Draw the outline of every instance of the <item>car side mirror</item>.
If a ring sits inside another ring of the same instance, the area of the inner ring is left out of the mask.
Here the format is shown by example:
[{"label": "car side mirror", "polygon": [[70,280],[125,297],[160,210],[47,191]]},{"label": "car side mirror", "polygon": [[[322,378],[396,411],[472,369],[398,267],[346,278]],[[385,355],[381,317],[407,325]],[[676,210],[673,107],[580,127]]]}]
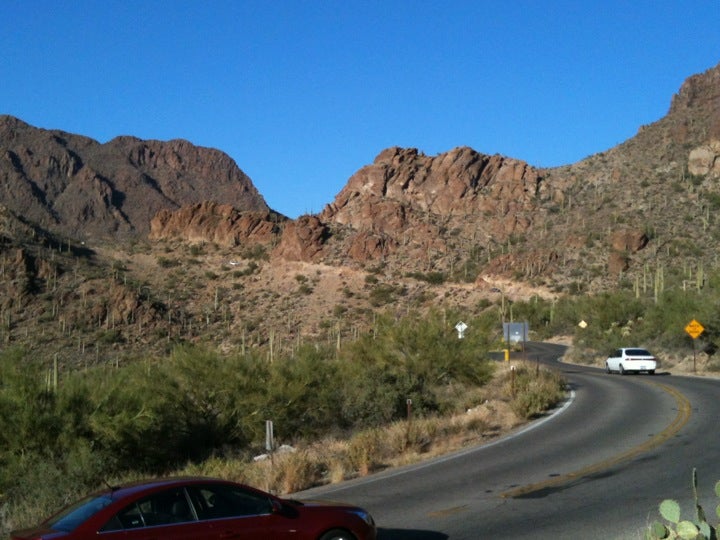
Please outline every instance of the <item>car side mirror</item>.
[{"label": "car side mirror", "polygon": [[271,513],[274,514],[283,514],[284,512],[284,506],[281,501],[272,498],[271,503]]},{"label": "car side mirror", "polygon": [[297,510],[293,504],[289,502],[286,502],[281,499],[271,499],[271,513],[277,515],[281,515],[285,517],[291,518],[295,518],[298,514]]}]

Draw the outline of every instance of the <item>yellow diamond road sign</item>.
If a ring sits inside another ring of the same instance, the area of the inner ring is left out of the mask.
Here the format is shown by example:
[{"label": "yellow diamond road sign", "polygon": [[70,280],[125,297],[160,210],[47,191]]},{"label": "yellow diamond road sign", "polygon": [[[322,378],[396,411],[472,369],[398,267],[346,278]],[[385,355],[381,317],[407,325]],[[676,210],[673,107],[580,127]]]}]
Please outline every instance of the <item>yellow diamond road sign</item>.
[{"label": "yellow diamond road sign", "polygon": [[697,321],[693,319],[685,328],[685,330],[694,340],[704,331],[704,327]]}]

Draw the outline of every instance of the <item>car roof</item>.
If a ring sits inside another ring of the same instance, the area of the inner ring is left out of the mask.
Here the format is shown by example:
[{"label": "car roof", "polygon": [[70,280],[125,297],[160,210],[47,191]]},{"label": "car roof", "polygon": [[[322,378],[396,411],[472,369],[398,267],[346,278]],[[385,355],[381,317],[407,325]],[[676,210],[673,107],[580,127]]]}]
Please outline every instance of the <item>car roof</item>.
[{"label": "car roof", "polygon": [[145,493],[151,493],[175,486],[184,485],[211,484],[234,484],[232,482],[216,478],[196,476],[178,476],[171,477],[141,480],[116,486],[109,485],[105,488],[93,494],[97,496],[107,495],[113,498],[123,498],[130,497],[140,492]]}]

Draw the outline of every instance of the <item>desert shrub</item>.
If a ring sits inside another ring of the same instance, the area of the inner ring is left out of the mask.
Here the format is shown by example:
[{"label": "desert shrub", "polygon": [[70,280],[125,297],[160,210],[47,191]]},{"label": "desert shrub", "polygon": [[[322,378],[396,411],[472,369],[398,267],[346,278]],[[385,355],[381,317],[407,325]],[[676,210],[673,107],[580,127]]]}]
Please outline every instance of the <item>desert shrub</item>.
[{"label": "desert shrub", "polygon": [[202,255],[204,252],[204,245],[202,244],[194,244],[190,246],[189,251],[192,256],[195,257]]},{"label": "desert shrub", "polygon": [[86,413],[88,409],[85,397],[66,399],[47,386],[43,368],[28,360],[21,349],[0,352],[0,444],[3,449],[0,459],[0,491],[11,503],[11,513],[28,516],[34,520],[54,506],[76,496],[80,492],[94,485],[109,472],[107,456],[97,452],[92,443],[83,436],[89,432]]},{"label": "desert shrub", "polygon": [[269,255],[265,246],[258,244],[254,244],[256,245],[249,246],[245,248],[241,251],[240,256],[245,259],[258,260],[262,260],[264,261],[269,260]]},{"label": "desert shrub", "polygon": [[96,340],[98,343],[108,345],[117,343],[121,343],[123,339],[122,333],[117,329],[112,329],[108,330],[103,330],[99,331],[96,335]]},{"label": "desert shrub", "polygon": [[374,469],[381,459],[383,444],[383,435],[382,430],[375,429],[371,429],[357,433],[350,441],[348,451],[348,455],[351,466],[362,476],[367,475],[370,471]]},{"label": "desert shrub", "polygon": [[555,307],[553,302],[536,296],[532,299],[528,301],[518,301],[513,303],[513,315],[515,320],[528,322],[530,328],[535,332],[538,337],[545,337],[553,334],[553,328],[551,324],[553,321]]},{"label": "desert shrub", "polygon": [[371,285],[376,284],[380,281],[379,280],[376,275],[370,274],[369,274],[365,276],[365,283]]},{"label": "desert shrub", "polygon": [[310,346],[302,346],[293,358],[280,359],[272,364],[268,371],[267,391],[266,398],[261,410],[267,419],[272,419],[284,433],[286,438],[295,437],[300,438],[314,436],[337,427],[341,401],[343,397],[338,388],[340,378],[337,363],[329,350]]},{"label": "desert shrub", "polygon": [[370,291],[369,298],[370,304],[375,307],[386,305],[394,301],[397,292],[396,289],[393,285],[387,284],[379,283]]},{"label": "desert shrub", "polygon": [[708,205],[712,211],[717,211],[720,207],[720,194],[713,192],[706,192],[704,195],[704,199],[708,204]]},{"label": "desert shrub", "polygon": [[[693,349],[692,341],[683,329],[693,319],[699,320],[706,327],[698,342],[703,350],[715,351],[720,341],[720,314],[715,307],[720,299],[720,273],[708,273],[705,287],[699,290],[693,287],[686,288],[668,285],[655,296],[654,292],[644,295],[628,289],[592,296],[559,299],[554,306],[554,319],[549,325],[550,332],[573,334],[577,347],[596,350],[605,355],[611,349],[630,344],[671,351]],[[587,328],[581,329],[576,325],[582,319],[588,323]],[[681,278],[668,273],[668,278],[677,281]]]},{"label": "desert shrub", "polygon": [[561,402],[565,397],[565,383],[559,373],[525,363],[520,363],[507,374],[505,384],[507,393],[512,396],[510,404],[513,410],[518,417],[526,419],[537,417]]},{"label": "desert shrub", "polygon": [[163,268],[170,268],[180,266],[180,261],[175,258],[168,258],[159,256],[157,260],[158,265]]},{"label": "desert shrub", "polygon": [[298,288],[299,293],[304,295],[308,295],[312,294],[314,290],[312,286],[308,284],[304,283],[302,283]]},{"label": "desert shrub", "polygon": [[[351,366],[345,365],[343,371],[344,377],[340,386],[343,397],[340,407],[341,417],[341,428],[378,426],[391,421],[402,416],[405,409],[406,400],[411,396],[418,394],[418,386],[413,387],[413,382],[410,377],[403,377],[399,380],[396,373],[389,372],[379,365],[363,366]],[[435,408],[425,398],[420,406],[424,409]]]},{"label": "desert shrub", "polygon": [[488,337],[480,321],[470,323],[470,327],[476,330],[462,340],[458,339],[454,326],[456,319],[454,314],[434,312],[425,317],[413,312],[399,321],[387,316],[378,318],[374,333],[363,336],[343,349],[344,365],[347,375],[342,379],[349,382],[345,387],[344,413],[346,422],[370,425],[405,417],[406,401],[412,398],[414,410],[420,414],[437,411],[441,405],[438,389],[456,383],[479,386],[488,381],[492,373],[492,365],[482,357],[489,347]]}]

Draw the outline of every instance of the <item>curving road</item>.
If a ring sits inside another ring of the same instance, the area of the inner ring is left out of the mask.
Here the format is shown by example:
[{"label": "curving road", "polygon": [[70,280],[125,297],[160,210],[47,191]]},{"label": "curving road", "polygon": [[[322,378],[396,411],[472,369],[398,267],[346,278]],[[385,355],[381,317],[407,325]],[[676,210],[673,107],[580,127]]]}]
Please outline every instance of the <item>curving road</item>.
[{"label": "curving road", "polygon": [[608,375],[596,368],[568,365],[557,361],[565,349],[560,345],[528,343],[528,358],[550,364],[563,373],[569,382],[573,395],[558,412],[498,441],[413,466],[387,471],[354,481],[297,493],[298,498],[322,497],[348,501],[364,506],[374,515],[379,526],[379,540],[476,540],[488,538],[537,539],[642,539],[646,524],[658,517],[657,506],[661,499],[672,497],[680,501],[686,517],[693,517],[690,483],[693,466],[698,470],[702,502],[710,518],[717,504],[712,488],[720,476],[720,440],[717,419],[720,415],[720,381],[693,377]]}]

